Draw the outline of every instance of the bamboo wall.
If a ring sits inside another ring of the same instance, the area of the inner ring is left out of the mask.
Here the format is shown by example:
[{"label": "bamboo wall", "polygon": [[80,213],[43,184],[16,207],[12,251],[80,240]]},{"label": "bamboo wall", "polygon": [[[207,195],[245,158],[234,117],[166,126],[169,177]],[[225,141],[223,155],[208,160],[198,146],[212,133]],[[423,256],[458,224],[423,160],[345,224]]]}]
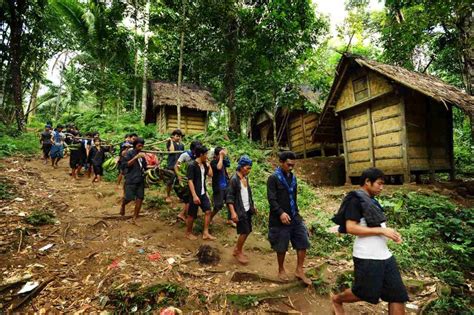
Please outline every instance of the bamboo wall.
[{"label": "bamboo wall", "polygon": [[[207,127],[207,119],[206,112],[181,108],[181,130],[186,134],[193,134],[205,132]],[[167,106],[165,107],[161,107],[157,112],[156,118],[158,131],[162,133],[169,133],[178,128],[177,119],[177,108],[173,106]]]},{"label": "bamboo wall", "polygon": [[297,154],[304,154],[315,149],[320,148],[320,143],[313,143],[312,138],[312,131],[316,128],[318,121],[318,115],[314,113],[302,113],[291,116],[288,122],[288,131],[289,145],[291,150]]}]

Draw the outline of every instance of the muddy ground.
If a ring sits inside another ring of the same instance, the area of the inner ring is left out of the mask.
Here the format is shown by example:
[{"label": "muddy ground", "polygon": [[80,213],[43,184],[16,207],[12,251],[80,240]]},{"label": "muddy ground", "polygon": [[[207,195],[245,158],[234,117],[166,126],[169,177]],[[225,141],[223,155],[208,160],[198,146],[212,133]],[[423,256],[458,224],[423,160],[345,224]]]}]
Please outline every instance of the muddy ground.
[{"label": "muddy ground", "polygon": [[[314,288],[306,288],[294,279],[287,284],[276,281],[277,263],[264,235],[253,232],[246,245],[251,260],[247,266],[238,265],[231,254],[237,236],[234,229],[224,224],[224,220],[218,217],[211,230],[218,237],[218,241],[190,241],[184,238],[184,224],[175,220],[180,205],[175,198],[170,206],[162,202],[164,194],[162,190],[147,190],[146,194],[154,197],[154,206],[146,205],[136,225],[117,217],[121,191],[114,183],[91,184],[90,179],[83,177],[77,181],[71,180],[65,159],[57,170],[37,160],[13,158],[0,161],[0,179],[10,185],[11,199],[0,200],[0,285],[21,279],[25,280],[0,291],[0,313],[18,305],[15,311],[34,313],[80,313],[146,310],[132,304],[137,302],[129,295],[122,295],[123,301],[117,301],[117,292],[125,292],[133,284],[144,289],[152,284],[169,283],[186,289],[189,293],[184,300],[170,298],[169,294],[161,292],[149,304],[160,303],[159,309],[180,303],[179,308],[185,312],[208,313],[278,313],[331,314],[329,295],[319,295]],[[316,258],[306,260],[307,269],[324,266],[326,282],[333,284],[337,276],[352,267],[351,261]],[[320,187],[315,190],[321,198],[321,208],[334,210],[338,204],[338,197],[352,187]],[[215,265],[200,265],[195,256],[200,244],[207,244],[220,250],[221,261]],[[47,210],[56,213],[56,224],[35,226],[26,223],[25,218],[36,210]],[[364,303],[357,303],[346,307],[349,314],[362,314],[383,313],[386,308],[385,302],[375,306]],[[431,281],[414,300],[407,311],[414,313],[434,295],[435,282]],[[15,294],[26,281],[35,281],[45,286],[35,296]],[[287,257],[288,272],[293,270],[296,260],[295,254],[291,251]],[[244,309],[233,303],[233,294],[242,295],[239,301],[251,307]],[[415,186],[406,189],[430,189],[434,188]],[[49,244],[54,245],[46,250],[39,250]],[[131,205],[127,210],[127,215],[132,213]]]}]

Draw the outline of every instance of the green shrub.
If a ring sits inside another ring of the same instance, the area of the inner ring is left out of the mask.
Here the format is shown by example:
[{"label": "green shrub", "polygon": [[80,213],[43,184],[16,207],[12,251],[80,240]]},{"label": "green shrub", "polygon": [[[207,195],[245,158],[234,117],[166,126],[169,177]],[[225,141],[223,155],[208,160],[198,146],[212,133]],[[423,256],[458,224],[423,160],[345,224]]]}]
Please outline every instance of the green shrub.
[{"label": "green shrub", "polygon": [[55,222],[55,217],[54,213],[47,211],[32,211],[34,212],[27,217],[26,218],[26,222],[32,225],[36,226],[54,224]]}]

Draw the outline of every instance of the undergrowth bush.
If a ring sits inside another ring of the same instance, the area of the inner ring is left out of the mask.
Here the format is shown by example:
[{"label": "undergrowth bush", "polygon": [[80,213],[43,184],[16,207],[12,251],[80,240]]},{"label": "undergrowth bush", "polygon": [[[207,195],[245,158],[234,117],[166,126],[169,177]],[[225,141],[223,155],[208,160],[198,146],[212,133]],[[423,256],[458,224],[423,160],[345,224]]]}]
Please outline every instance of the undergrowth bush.
[{"label": "undergrowth bush", "polygon": [[37,154],[40,152],[39,131],[37,135],[33,132],[28,132],[16,135],[12,135],[4,134],[0,136],[0,158],[9,156],[20,155],[29,156]]}]

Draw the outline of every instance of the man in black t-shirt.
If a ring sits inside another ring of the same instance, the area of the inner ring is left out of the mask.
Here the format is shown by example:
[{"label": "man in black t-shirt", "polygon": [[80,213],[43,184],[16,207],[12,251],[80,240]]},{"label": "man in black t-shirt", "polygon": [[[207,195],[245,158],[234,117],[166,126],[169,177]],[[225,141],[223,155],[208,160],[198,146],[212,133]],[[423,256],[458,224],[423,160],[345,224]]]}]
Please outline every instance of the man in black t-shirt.
[{"label": "man in black t-shirt", "polygon": [[390,239],[399,244],[403,240],[398,232],[386,226],[386,219],[381,206],[374,197],[380,194],[383,189],[384,181],[384,175],[382,171],[376,168],[369,168],[363,172],[360,178],[360,190],[350,192],[344,200],[338,213],[333,220],[341,225],[339,230],[356,236],[353,247],[354,275],[353,287],[332,297],[333,308],[336,315],[344,314],[343,303],[351,303],[361,301],[377,304],[381,299],[389,303],[389,314],[401,315],[405,313],[404,303],[408,301],[408,296],[395,260],[387,245],[387,241]]},{"label": "man in black t-shirt", "polygon": [[203,237],[203,240],[215,240],[216,238],[209,233],[209,227],[211,220],[211,206],[206,186],[206,176],[213,176],[212,170],[208,163],[207,156],[208,149],[204,146],[199,146],[195,149],[196,159],[189,164],[187,171],[187,176],[190,193],[192,197],[188,211],[186,237],[191,240],[196,240],[197,238],[192,232],[194,221],[197,217],[199,206],[205,214]]},{"label": "man in black t-shirt", "polygon": [[42,148],[43,154],[44,164],[48,164],[49,155],[52,145],[52,135],[51,126],[46,124],[45,129],[41,134],[40,137],[40,141]]},{"label": "man in black t-shirt", "polygon": [[[213,210],[211,219],[222,209],[224,208],[227,189],[229,185],[229,176],[227,170],[228,167],[230,167],[230,162],[227,156],[227,150],[221,147],[216,147],[214,151],[214,158],[210,163],[212,168],[213,174],[212,180],[213,200],[214,209]],[[227,209],[227,224],[231,225],[236,228],[236,224],[232,221],[229,209]]]},{"label": "man in black t-shirt", "polygon": [[[166,183],[167,187],[166,192],[167,193],[166,202],[170,203],[171,201],[170,194],[174,183],[176,179],[176,175],[174,172],[174,168],[179,157],[182,152],[180,153],[168,154],[167,165],[167,170],[173,173],[174,176],[169,176]],[[171,136],[166,143],[166,147],[169,152],[180,151],[184,151],[185,148],[183,143],[181,143],[181,139],[184,135],[180,129],[176,129],[172,132]]]},{"label": "man in black t-shirt", "polygon": [[144,152],[141,152],[144,146],[144,139],[138,137],[133,144],[133,150],[130,150],[125,154],[123,163],[124,163],[125,184],[124,188],[125,192],[120,211],[120,215],[125,215],[125,206],[134,199],[135,201],[135,206],[133,220],[134,225],[137,219],[144,199],[145,177],[145,171],[147,168]]}]

